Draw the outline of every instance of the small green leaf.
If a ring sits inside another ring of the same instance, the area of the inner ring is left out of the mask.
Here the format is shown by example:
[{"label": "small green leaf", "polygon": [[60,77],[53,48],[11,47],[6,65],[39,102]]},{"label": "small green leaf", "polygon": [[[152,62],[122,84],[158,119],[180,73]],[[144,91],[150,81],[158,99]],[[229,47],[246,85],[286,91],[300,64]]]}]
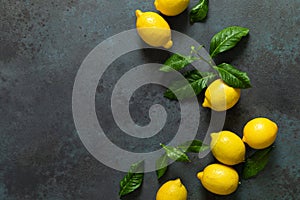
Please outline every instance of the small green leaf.
[{"label": "small green leaf", "polygon": [[167,154],[163,154],[160,158],[157,159],[156,164],[156,169],[157,179],[159,179],[164,175],[167,170],[168,162],[168,158]]},{"label": "small green leaf", "polygon": [[177,71],[184,68],[185,67],[189,64],[196,60],[197,58],[189,56],[186,56],[178,54],[174,54],[169,58],[168,58],[164,64],[160,69],[160,71],[167,72],[169,72],[173,70],[171,69],[177,70]]},{"label": "small green leaf", "polygon": [[161,146],[165,149],[167,156],[171,159],[175,161],[186,162],[190,162],[190,160],[188,156],[180,149],[175,147],[169,146],[168,146],[161,144]]},{"label": "small green leaf", "polygon": [[224,29],[215,35],[213,37],[210,44],[210,53],[211,57],[215,57],[216,55],[220,53],[228,50],[236,46],[236,44],[240,41],[242,37],[246,36],[249,32],[249,29],[241,27],[235,26],[231,26],[233,27],[228,27]]},{"label": "small green leaf", "polygon": [[138,162],[131,165],[130,169],[126,175],[120,182],[120,190],[119,195],[120,197],[125,195],[134,191],[140,187],[143,181],[144,173],[144,161],[140,161],[142,162]]},{"label": "small green leaf", "polygon": [[[190,84],[185,84],[181,81],[175,81],[170,85],[169,89],[165,92],[164,96],[167,98],[174,100],[179,99],[189,98],[199,94],[203,89],[207,87],[208,81],[214,78],[215,74],[208,72],[202,72],[202,73],[196,70],[192,70],[185,73],[184,76],[189,83]],[[193,90],[190,89],[192,88]]]},{"label": "small green leaf", "polygon": [[235,88],[239,88],[243,89],[251,87],[250,80],[250,79],[246,73],[239,70],[233,66],[229,64],[225,63],[223,63],[219,65],[214,67],[214,69],[218,71],[221,78],[224,82],[230,86]]},{"label": "small green leaf", "polygon": [[200,0],[191,10],[189,14],[190,18],[190,22],[192,23],[201,21],[205,19],[207,15],[208,11],[208,0]]},{"label": "small green leaf", "polygon": [[209,145],[203,144],[203,142],[199,140],[191,140],[193,141],[188,141],[178,146],[178,148],[179,148],[185,152],[187,152],[198,153],[209,149],[210,147]]},{"label": "small green leaf", "polygon": [[247,179],[251,178],[255,176],[261,171],[265,168],[269,160],[270,154],[270,153],[274,147],[275,146],[272,146],[265,149],[259,150],[254,153],[251,157],[247,159],[243,169],[243,171],[242,175],[243,179]]}]

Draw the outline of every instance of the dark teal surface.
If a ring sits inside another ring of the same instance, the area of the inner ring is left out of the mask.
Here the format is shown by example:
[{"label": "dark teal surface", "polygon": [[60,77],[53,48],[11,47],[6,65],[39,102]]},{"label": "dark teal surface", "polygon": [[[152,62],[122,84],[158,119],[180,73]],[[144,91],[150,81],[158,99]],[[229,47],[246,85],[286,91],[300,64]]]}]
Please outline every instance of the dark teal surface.
[{"label": "dark teal surface", "polygon": [[[71,103],[72,87],[78,68],[87,54],[102,41],[115,34],[135,27],[135,9],[154,11],[153,1],[132,0],[110,1],[91,0],[9,1],[0,2],[0,116],[0,200],[44,199],[49,200],[74,199],[99,199],[111,200],[118,199],[119,181],[124,175],[103,165],[90,155],[81,142],[76,132],[72,116]],[[189,200],[210,199],[299,199],[300,193],[300,143],[299,139],[300,123],[300,57],[299,53],[300,7],[300,0],[253,1],[239,0],[227,0],[221,1],[211,0],[208,17],[205,23],[188,24],[187,11],[176,17],[165,17],[174,30],[185,33],[207,47],[212,36],[225,27],[235,25],[243,26],[250,29],[250,35],[231,51],[217,57],[216,62],[226,61],[247,72],[251,78],[253,87],[243,91],[239,103],[232,109],[228,111],[224,129],[231,130],[241,135],[243,127],[247,121],[255,117],[265,116],[278,123],[279,129],[276,145],[266,169],[254,179],[243,181],[235,193],[225,197],[213,195],[205,190],[195,176],[197,172],[202,170],[206,165],[214,161],[211,155],[199,160],[196,155],[191,155],[193,162],[188,164],[176,163],[170,166],[166,175],[158,183],[154,173],[146,174],[142,189],[123,198],[124,200],[155,199],[156,191],[163,182],[180,177],[189,191]],[[169,131],[147,143],[146,150],[153,150],[162,141],[167,142],[173,137],[180,115],[177,103],[166,100],[162,95],[164,90],[162,87],[149,85],[137,91],[133,99],[132,114],[137,123],[148,124],[148,108],[153,102],[165,105],[170,113]],[[106,101],[117,78],[136,65],[149,62],[163,62],[168,54],[158,54],[154,51],[132,52],[122,57],[114,63],[99,85],[96,97],[97,111],[109,115]],[[133,144],[129,144],[125,136],[114,136],[115,127],[109,119],[99,119],[109,131],[109,137],[119,145],[129,149],[145,150],[142,145],[137,147]],[[206,130],[210,117],[210,110],[201,108],[201,124],[199,135]],[[189,8],[198,1],[192,0]]]}]

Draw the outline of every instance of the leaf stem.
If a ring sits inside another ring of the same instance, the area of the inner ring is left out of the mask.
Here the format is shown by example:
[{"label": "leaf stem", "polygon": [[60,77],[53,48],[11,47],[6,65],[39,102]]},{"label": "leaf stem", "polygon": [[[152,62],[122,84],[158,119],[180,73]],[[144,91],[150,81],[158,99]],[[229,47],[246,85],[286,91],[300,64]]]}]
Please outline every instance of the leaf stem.
[{"label": "leaf stem", "polygon": [[208,64],[210,67],[214,68],[215,66],[212,61],[212,57],[210,57],[210,60],[206,60],[204,57],[199,54],[199,51],[203,48],[202,44],[196,51],[194,46],[191,47],[191,54],[193,54],[193,53],[197,55],[198,59],[197,57],[197,60],[201,60]]}]

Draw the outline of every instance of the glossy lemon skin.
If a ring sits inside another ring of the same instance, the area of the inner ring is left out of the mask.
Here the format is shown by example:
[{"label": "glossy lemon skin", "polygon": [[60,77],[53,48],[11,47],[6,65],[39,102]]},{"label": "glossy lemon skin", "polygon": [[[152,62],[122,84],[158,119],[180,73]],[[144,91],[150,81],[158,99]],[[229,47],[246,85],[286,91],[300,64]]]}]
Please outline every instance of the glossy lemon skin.
[{"label": "glossy lemon skin", "polygon": [[217,79],[209,85],[205,92],[205,97],[204,101],[202,105],[204,107],[208,107],[216,111],[223,111],[227,110],[231,108],[237,103],[240,98],[241,90],[237,88],[234,88],[229,86],[220,79]]},{"label": "glossy lemon skin", "polygon": [[201,182],[204,188],[213,193],[220,195],[228,195],[232,193],[237,189],[239,181],[239,177],[237,172],[232,168],[228,166],[220,164],[211,164],[206,167],[203,171],[198,173],[197,176],[198,178]]},{"label": "glossy lemon skin", "polygon": [[276,123],[267,118],[260,117],[251,120],[244,126],[243,133],[243,141],[249,145],[251,147],[255,149],[263,149],[268,147],[274,143],[276,139],[278,130],[278,127]]},{"label": "glossy lemon skin", "polygon": [[244,143],[240,137],[234,133],[229,131],[222,131],[218,133],[212,133],[211,136],[212,139],[210,145],[212,152],[212,153],[217,160],[224,164],[229,165],[235,165],[240,163],[244,161],[245,160],[245,156],[246,150]]},{"label": "glossy lemon skin", "polygon": [[154,12],[143,12],[140,10],[136,10],[135,14],[137,18],[136,23],[137,32],[144,42],[145,42],[149,45],[155,47],[163,47],[167,49],[172,47],[173,43],[171,39],[171,32],[170,27],[166,21],[158,14]]},{"label": "glossy lemon skin", "polygon": [[187,191],[185,187],[181,182],[180,179],[175,179],[177,180],[171,180],[163,184],[159,189],[156,195],[156,200],[187,200]]},{"label": "glossy lemon skin", "polygon": [[188,0],[155,0],[154,4],[157,10],[161,12],[163,14],[167,16],[174,16],[178,15],[184,11],[188,6],[190,1]]}]

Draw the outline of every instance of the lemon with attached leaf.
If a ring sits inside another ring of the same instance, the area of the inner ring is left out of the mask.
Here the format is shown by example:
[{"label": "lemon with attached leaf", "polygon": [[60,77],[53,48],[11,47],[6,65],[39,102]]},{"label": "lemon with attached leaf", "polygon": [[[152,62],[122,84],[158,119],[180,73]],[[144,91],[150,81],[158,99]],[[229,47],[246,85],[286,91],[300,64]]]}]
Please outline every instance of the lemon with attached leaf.
[{"label": "lemon with attached leaf", "polygon": [[240,97],[240,93],[241,93],[240,89],[231,87],[225,83],[225,82],[220,79],[217,79],[209,85],[205,92],[205,97],[204,101],[202,105],[204,107],[208,107],[216,111],[224,111],[229,109],[233,107],[238,101]]},{"label": "lemon with attached leaf", "polygon": [[187,200],[187,191],[185,187],[181,182],[179,178],[175,180],[171,180],[163,184],[158,191],[156,196],[156,200]]},{"label": "lemon with attached leaf", "polygon": [[137,18],[136,23],[137,31],[140,37],[149,45],[155,47],[162,47],[167,48],[167,49],[172,47],[173,43],[171,39],[171,31],[170,27],[166,21],[158,14],[154,12],[143,12],[140,10],[136,10],[136,16]]},{"label": "lemon with attached leaf", "polygon": [[203,171],[198,173],[197,176],[198,178],[206,189],[211,192],[220,195],[227,195],[232,193],[237,189],[239,181],[239,177],[237,172],[232,168],[231,167],[220,164],[211,164],[206,167]]}]

